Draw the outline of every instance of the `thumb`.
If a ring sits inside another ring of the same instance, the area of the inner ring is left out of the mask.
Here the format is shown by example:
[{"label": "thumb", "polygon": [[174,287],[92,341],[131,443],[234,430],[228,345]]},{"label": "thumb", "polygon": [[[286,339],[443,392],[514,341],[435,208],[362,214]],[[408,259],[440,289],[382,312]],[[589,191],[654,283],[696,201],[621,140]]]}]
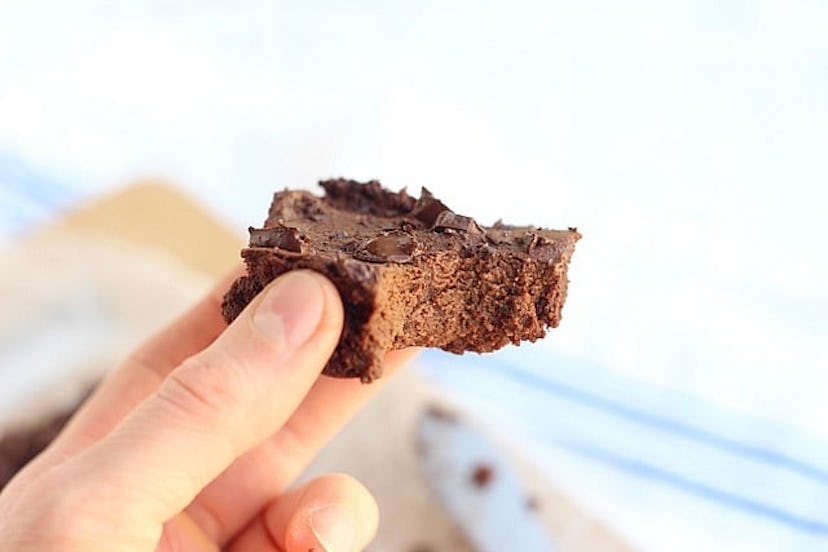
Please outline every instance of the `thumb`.
[{"label": "thumb", "polygon": [[341,332],[343,316],[341,302],[334,286],[318,273],[298,270],[278,278],[260,294],[214,343],[173,370],[157,391],[132,412],[104,440],[70,460],[78,478],[89,478],[90,485],[106,485],[105,494],[114,493],[124,505],[134,504],[129,516],[161,523],[183,510],[200,491],[239,456],[279,429],[298,405],[321,371],[337,343]]}]

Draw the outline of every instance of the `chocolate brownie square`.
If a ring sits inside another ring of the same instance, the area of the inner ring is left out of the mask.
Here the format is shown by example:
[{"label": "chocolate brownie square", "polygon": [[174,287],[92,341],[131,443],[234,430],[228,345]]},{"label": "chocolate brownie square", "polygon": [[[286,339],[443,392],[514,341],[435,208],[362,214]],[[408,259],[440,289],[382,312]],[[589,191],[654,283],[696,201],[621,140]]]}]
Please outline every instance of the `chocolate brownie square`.
[{"label": "chocolate brownie square", "polygon": [[250,228],[249,246],[242,251],[248,273],[236,281],[223,300],[223,316],[230,323],[269,282],[286,271],[309,268],[327,276],[337,288],[345,306],[345,326],[339,344],[323,373],[339,377],[357,377],[368,383],[382,374],[382,358],[385,351],[412,346],[437,347],[454,353],[494,351],[506,344],[542,338],[547,328],[559,325],[567,288],[567,267],[580,234],[575,229],[549,230],[531,226],[510,226],[499,222],[490,227],[482,227],[473,219],[454,212],[424,189],[418,200],[406,193],[386,190],[376,181],[364,183],[342,179],[322,181],[323,198],[304,191],[276,192],[263,228]]}]

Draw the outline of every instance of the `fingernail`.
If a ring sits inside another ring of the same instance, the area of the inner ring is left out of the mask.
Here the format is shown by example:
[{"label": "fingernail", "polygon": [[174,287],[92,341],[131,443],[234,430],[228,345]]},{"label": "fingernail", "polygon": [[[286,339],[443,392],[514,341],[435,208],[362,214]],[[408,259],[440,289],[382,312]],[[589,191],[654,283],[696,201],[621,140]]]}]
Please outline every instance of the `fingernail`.
[{"label": "fingernail", "polygon": [[278,278],[266,291],[253,316],[253,323],[261,333],[278,345],[293,349],[297,348],[303,344],[314,334],[320,323],[325,307],[325,299],[322,285],[318,277],[304,271],[289,272]]},{"label": "fingernail", "polygon": [[335,505],[325,507],[312,511],[310,515],[310,521],[311,529],[318,542],[323,548],[325,552],[353,552],[356,539],[356,530],[355,521],[352,514],[344,508]]}]

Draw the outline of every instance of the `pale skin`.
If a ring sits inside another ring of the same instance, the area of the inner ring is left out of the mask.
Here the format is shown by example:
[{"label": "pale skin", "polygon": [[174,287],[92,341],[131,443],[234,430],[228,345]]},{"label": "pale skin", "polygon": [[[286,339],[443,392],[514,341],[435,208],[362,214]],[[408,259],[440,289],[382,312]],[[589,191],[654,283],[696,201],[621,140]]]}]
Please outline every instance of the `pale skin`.
[{"label": "pale skin", "polygon": [[[376,533],[379,509],[368,491],[352,477],[338,474],[324,476],[295,488],[290,485],[316,453],[380,385],[319,376],[342,332],[343,308],[335,287],[320,275],[300,270],[281,277],[266,288],[228,328],[220,317],[220,301],[237,269],[192,309],[137,350],[101,384],[53,444],[14,478],[0,495],[0,549],[22,551],[212,551],[352,552],[364,549]],[[386,373],[392,372],[413,356],[415,350],[389,352],[384,363]]]}]

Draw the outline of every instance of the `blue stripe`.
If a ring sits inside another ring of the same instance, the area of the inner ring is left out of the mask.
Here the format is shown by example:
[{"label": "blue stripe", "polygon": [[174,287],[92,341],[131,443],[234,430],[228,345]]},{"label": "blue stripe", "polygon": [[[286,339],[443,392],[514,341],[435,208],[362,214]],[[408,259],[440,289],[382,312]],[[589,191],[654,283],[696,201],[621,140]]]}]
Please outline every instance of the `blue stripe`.
[{"label": "blue stripe", "polygon": [[[62,200],[56,197],[58,194],[57,190],[53,193],[44,190],[42,185],[33,180],[26,180],[23,184],[16,180],[11,180],[1,179],[0,185],[2,185],[18,196],[29,202],[37,205],[42,208],[53,208],[62,205]],[[8,177],[7,173],[2,172],[4,167],[0,166],[0,177]]]},{"label": "blue stripe", "polygon": [[507,372],[511,380],[521,385],[535,389],[540,388],[549,393],[572,402],[654,429],[693,440],[725,452],[790,471],[820,484],[828,486],[828,470],[779,452],[740,442],[685,423],[669,419],[613,401],[592,393],[524,371],[507,362],[499,361],[490,356],[482,365],[491,367],[500,372]]},{"label": "blue stripe", "polygon": [[741,496],[735,495],[657,467],[579,443],[569,442],[557,442],[563,448],[579,455],[639,477],[657,481],[693,495],[779,523],[803,532],[828,537],[828,524],[767,505]]},{"label": "blue stripe", "polygon": [[523,371],[507,363],[497,362],[497,369],[509,372],[520,384],[534,388],[540,387],[557,396],[618,417],[665,432],[691,439],[732,454],[744,457],[790,471],[824,485],[828,486],[828,471],[806,462],[779,452],[736,441],[690,425],[685,423],[665,418],[615,402],[591,393]]},{"label": "blue stripe", "polygon": [[[17,235],[30,227],[33,222],[37,219],[38,213],[42,211],[40,207],[33,203],[31,199],[21,196],[15,192],[11,191],[6,193],[0,192],[0,222],[8,235]],[[3,182],[0,180],[0,188],[5,187]]]},{"label": "blue stripe", "polygon": [[64,186],[55,181],[37,173],[18,159],[11,157],[0,152],[0,184],[3,184],[14,192],[47,208],[59,207],[72,198],[74,194]]},{"label": "blue stripe", "polygon": [[9,234],[14,235],[20,232],[31,223],[30,219],[21,214],[20,210],[14,208],[14,203],[11,205],[5,204],[0,206],[0,216],[3,220],[2,222],[4,226],[10,227]]}]

